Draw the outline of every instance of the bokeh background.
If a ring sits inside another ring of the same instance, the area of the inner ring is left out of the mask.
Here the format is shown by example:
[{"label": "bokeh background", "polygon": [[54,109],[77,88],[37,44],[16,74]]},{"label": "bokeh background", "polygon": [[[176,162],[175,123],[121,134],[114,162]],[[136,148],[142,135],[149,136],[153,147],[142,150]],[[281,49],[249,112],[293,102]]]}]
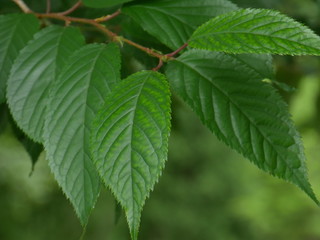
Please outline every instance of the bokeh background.
[{"label": "bokeh background", "polygon": [[[320,240],[320,209],[304,193],[294,186],[264,173],[238,154],[223,145],[203,126],[192,111],[175,96],[173,96],[173,124],[169,150],[169,157],[163,174],[147,202],[142,215],[140,239],[147,240],[210,240],[214,239],[229,240]],[[5,106],[1,105],[0,117],[0,240],[65,240],[79,239],[82,234],[82,229],[71,206],[55,182],[46,162],[44,152],[40,156],[33,173],[30,177],[31,159],[15,136],[16,134]],[[294,87],[296,90],[286,91],[278,89],[288,103],[294,120],[302,135],[308,160],[310,180],[316,193],[320,198],[320,57],[275,57],[275,67],[278,80]],[[104,188],[90,219],[84,238],[88,240],[129,240],[129,235],[124,214],[117,208],[113,196]],[[320,0],[234,0],[239,6],[252,7],[274,8],[304,23],[320,34]],[[140,68],[144,68],[156,63],[149,59],[144,63],[133,49],[126,48],[127,56],[123,72],[124,76]],[[128,19],[123,18],[123,27],[133,38],[154,46],[159,45],[152,37],[148,36]],[[81,8],[74,14],[83,17],[97,17],[106,14],[111,9],[89,10]],[[9,0],[0,0],[0,14],[15,12],[20,10]],[[56,11],[63,11],[75,2],[71,0],[54,0],[52,8]],[[45,11],[45,0],[28,0],[27,3],[35,10],[41,12]],[[101,35],[84,28],[88,41],[103,41]],[[134,54],[140,62],[132,58]]]}]

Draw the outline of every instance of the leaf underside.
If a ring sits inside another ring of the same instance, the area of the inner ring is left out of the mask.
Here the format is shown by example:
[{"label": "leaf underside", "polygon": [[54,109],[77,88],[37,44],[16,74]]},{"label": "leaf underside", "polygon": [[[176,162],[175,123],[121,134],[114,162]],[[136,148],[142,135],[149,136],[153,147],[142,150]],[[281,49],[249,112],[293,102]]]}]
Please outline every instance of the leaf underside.
[{"label": "leaf underside", "polygon": [[196,28],[210,19],[215,16],[236,10],[237,6],[226,0],[196,0],[198,1],[190,0],[158,0],[154,1],[134,2],[127,5],[122,9],[122,12],[130,16],[136,21],[150,34],[154,36],[167,46],[174,50],[183,45],[190,37]]},{"label": "leaf underside", "polygon": [[294,55],[320,55],[320,37],[315,34],[308,28],[288,17],[274,10],[258,9],[242,9],[216,17],[199,27],[193,34],[190,39],[189,45],[194,48],[216,51],[221,51],[229,53],[268,53]]},{"label": "leaf underside", "polygon": [[162,74],[151,71],[143,71],[130,76],[118,85],[107,99],[106,104],[102,109],[94,123],[92,132],[91,143],[93,158],[100,175],[105,183],[111,190],[124,209],[126,214],[132,239],[136,240],[138,233],[142,208],[146,199],[160,175],[167,158],[168,139],[170,128],[170,93],[168,85],[165,78]]},{"label": "leaf underside", "polygon": [[108,45],[102,44],[91,44],[83,47],[72,55],[67,64],[63,69],[52,88],[48,105],[47,115],[45,123],[45,147],[50,168],[54,174],[57,181],[73,205],[78,216],[82,224],[86,225],[89,216],[95,204],[100,191],[100,179],[90,156],[89,145],[90,133],[89,128],[99,108],[104,102],[104,98],[110,93],[112,88],[120,79],[120,53],[118,47],[113,44]]},{"label": "leaf underside", "polygon": [[246,55],[236,57],[222,53],[216,53],[200,50],[194,50],[185,53],[175,61],[170,62],[166,72],[174,90],[187,102],[209,129],[215,133],[218,138],[250,160],[265,171],[295,184],[308,194],[314,201],[318,202],[308,181],[305,164],[305,157],[300,137],[291,120],[286,105],[279,95],[269,84],[262,82],[261,74],[248,66],[246,62]]},{"label": "leaf underside", "polygon": [[6,93],[5,94],[7,80],[9,76],[11,67],[19,52],[28,42],[39,29],[39,22],[34,15],[24,14],[9,14],[11,15],[0,16],[0,103],[4,102]]},{"label": "leaf underside", "polygon": [[19,127],[36,142],[43,142],[43,129],[45,117],[45,109],[47,105],[50,87],[55,79],[58,73],[67,61],[68,57],[77,49],[81,47],[84,43],[83,37],[78,29],[71,27],[50,26],[37,33],[34,38],[20,53],[12,68],[11,74],[8,81],[7,93],[8,103],[12,114]]}]

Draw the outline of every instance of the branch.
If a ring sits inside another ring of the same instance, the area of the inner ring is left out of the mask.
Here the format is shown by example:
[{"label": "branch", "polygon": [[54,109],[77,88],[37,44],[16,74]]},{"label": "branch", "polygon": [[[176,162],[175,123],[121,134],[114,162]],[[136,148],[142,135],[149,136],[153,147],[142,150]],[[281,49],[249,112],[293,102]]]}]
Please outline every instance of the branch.
[{"label": "branch", "polygon": [[47,0],[46,13],[50,13],[51,11],[51,0]]},{"label": "branch", "polygon": [[82,5],[82,1],[81,0],[79,1],[69,9],[63,12],[57,13],[55,14],[64,15],[68,15],[73,12],[77,9]]},{"label": "branch", "polygon": [[168,57],[173,57],[184,49],[188,46],[188,43],[183,44],[180,48],[179,48],[173,52],[165,55]]},{"label": "branch", "polygon": [[95,27],[105,34],[110,38],[110,40],[121,43],[126,43],[139,49],[154,57],[161,59],[165,57],[165,56],[149,48],[143,46],[123,37],[119,36],[115,33],[111,31],[103,25],[99,23],[94,20],[90,19],[79,18],[66,16],[60,14],[54,13],[45,14],[35,13],[36,16],[40,18],[48,18],[62,20],[66,22],[74,22],[87,24],[91,25]]},{"label": "branch", "polygon": [[112,14],[104,16],[105,17],[96,18],[95,21],[99,23],[108,21],[113,18],[114,18],[120,14],[122,13],[120,12],[122,11],[118,10]]},{"label": "branch", "polygon": [[21,10],[25,13],[33,13],[33,11],[25,4],[23,0],[12,0],[14,3],[18,5]]}]

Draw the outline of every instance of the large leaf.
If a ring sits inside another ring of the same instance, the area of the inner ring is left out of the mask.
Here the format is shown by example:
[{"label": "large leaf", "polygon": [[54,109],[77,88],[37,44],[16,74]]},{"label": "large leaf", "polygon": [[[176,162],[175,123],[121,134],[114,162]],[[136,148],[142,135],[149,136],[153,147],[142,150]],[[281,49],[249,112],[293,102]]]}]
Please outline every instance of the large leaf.
[{"label": "large leaf", "polygon": [[170,128],[170,93],[168,85],[164,76],[159,73],[148,71],[143,71],[130,76],[119,84],[107,99],[106,104],[102,109],[93,125],[91,147],[95,164],[104,182],[112,191],[119,202],[124,207],[130,229],[132,239],[136,240],[137,238],[140,221],[141,213],[144,203],[155,183],[158,179],[164,166],[167,156],[168,139]]},{"label": "large leaf", "polygon": [[263,77],[247,63],[246,56],[236,58],[227,54],[198,50],[194,50],[185,53],[175,61],[170,62],[167,71],[167,75],[174,89],[191,107],[199,116],[205,125],[216,134],[218,138],[253,162],[260,168],[269,173],[296,184],[310,196],[315,202],[318,202],[308,182],[305,164],[305,157],[300,137],[291,120],[285,103],[270,85],[261,81]]},{"label": "large leaf", "polygon": [[108,95],[113,87],[120,79],[120,53],[117,45],[94,44],[83,47],[72,55],[69,60],[69,64],[64,67],[54,85],[50,94],[50,99],[48,105],[48,114],[45,123],[45,147],[50,167],[56,179],[68,198],[70,199],[82,224],[85,225],[99,194],[100,188],[100,182],[99,177],[89,153],[89,127],[98,110],[104,102],[104,98]]},{"label": "large leaf", "polygon": [[123,3],[133,1],[131,0],[82,0],[83,4],[89,7],[98,8],[103,8],[112,6],[121,4]]},{"label": "large leaf", "polygon": [[7,92],[8,102],[11,112],[19,127],[36,142],[43,142],[42,138],[45,115],[45,109],[47,105],[49,88],[63,66],[67,61],[68,58],[73,52],[84,44],[84,39],[77,28],[69,27],[50,26],[36,34],[34,40],[30,41],[28,44],[20,53],[12,68],[11,74],[9,78]]},{"label": "large leaf", "polygon": [[216,17],[199,27],[192,36],[189,44],[191,47],[215,51],[221,51],[229,53],[269,53],[295,55],[320,55],[320,37],[315,34],[308,28],[288,17],[272,10],[260,9],[242,9]]},{"label": "large leaf", "polygon": [[39,22],[34,15],[24,14],[13,14],[11,15],[0,16],[0,103],[4,102],[5,96],[6,83],[9,76],[11,67],[19,52],[22,49],[38,30],[39,26]]},{"label": "large leaf", "polygon": [[126,6],[121,11],[129,15],[135,20],[148,32],[159,39],[164,44],[172,49],[176,49],[185,43],[190,37],[196,28],[213,17],[238,9],[235,5],[227,0],[156,0],[154,1],[144,1],[141,3],[133,3]]}]

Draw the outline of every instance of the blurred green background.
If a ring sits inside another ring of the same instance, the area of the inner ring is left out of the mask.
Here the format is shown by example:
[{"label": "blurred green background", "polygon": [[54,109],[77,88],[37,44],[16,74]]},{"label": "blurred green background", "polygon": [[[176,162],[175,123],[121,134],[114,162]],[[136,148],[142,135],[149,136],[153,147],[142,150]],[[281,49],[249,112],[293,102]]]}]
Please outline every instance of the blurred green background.
[{"label": "blurred green background", "polygon": [[[195,115],[177,97],[173,96],[173,126],[169,148],[169,157],[163,174],[147,202],[142,215],[140,239],[147,240],[210,240],[214,239],[231,240],[287,240],[320,240],[320,209],[301,191],[295,186],[270,176],[259,170],[245,159],[219,142],[200,122]],[[21,144],[15,137],[11,125],[6,123],[7,111],[2,109],[0,117],[0,127],[2,131],[0,135],[0,240],[34,240],[79,239],[82,233],[82,229],[69,203],[55,182],[42,152],[31,177],[31,160]],[[276,73],[279,81],[295,86],[296,90],[291,92],[279,90],[288,103],[295,122],[302,135],[308,160],[310,180],[318,197],[320,196],[320,59],[315,57],[275,57]],[[90,219],[84,239],[93,240],[130,240],[125,218],[123,213],[116,225],[115,201],[109,191],[104,189]],[[320,0],[263,0],[257,1],[237,0],[233,2],[244,7],[255,7],[274,8],[308,25],[319,34],[320,30]],[[10,0],[0,0],[0,14],[19,11]],[[91,10],[79,9],[77,14],[85,17],[100,16],[110,10]],[[75,1],[69,0],[52,1],[54,10],[66,9]],[[38,11],[45,11],[45,1],[29,0],[30,7]],[[124,76],[138,67],[134,60],[125,63]],[[100,36],[88,32],[87,37],[99,41]]]}]

